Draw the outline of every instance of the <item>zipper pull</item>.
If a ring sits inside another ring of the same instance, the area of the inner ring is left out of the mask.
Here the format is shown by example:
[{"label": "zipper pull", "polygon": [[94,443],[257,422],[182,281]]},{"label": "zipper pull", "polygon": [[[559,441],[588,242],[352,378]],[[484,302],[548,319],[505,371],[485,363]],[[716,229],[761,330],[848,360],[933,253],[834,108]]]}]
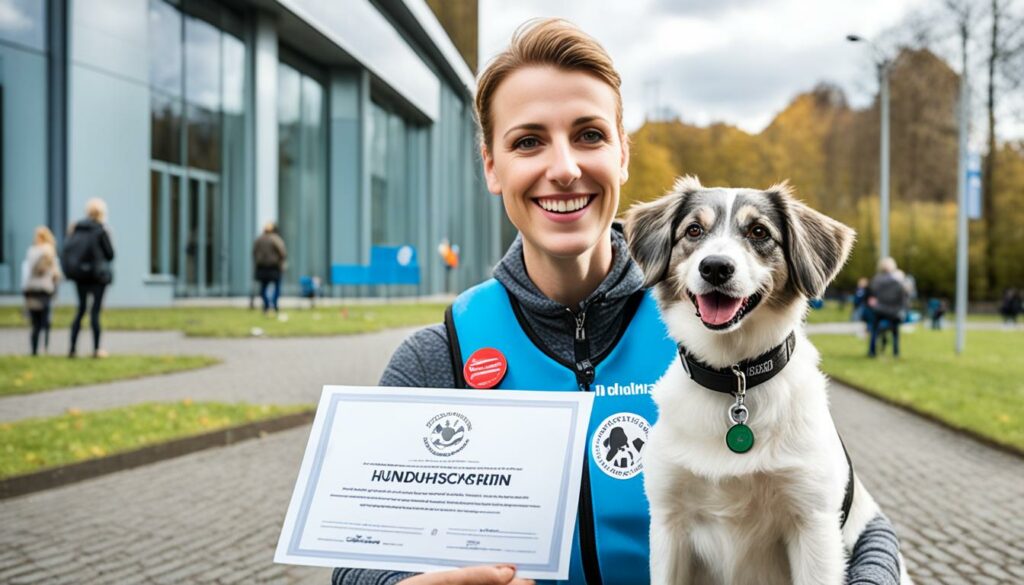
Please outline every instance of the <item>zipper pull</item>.
[{"label": "zipper pull", "polygon": [[578,314],[573,314],[576,326],[575,333],[575,341],[581,342],[586,340],[585,327],[584,329],[586,311],[582,311]]}]

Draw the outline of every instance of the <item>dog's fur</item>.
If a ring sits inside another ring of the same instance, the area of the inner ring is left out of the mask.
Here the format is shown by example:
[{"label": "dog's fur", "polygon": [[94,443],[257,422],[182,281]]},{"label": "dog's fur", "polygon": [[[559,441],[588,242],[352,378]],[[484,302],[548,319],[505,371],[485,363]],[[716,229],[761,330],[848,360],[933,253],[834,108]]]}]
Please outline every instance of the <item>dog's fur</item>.
[{"label": "dog's fur", "polygon": [[[843,584],[846,556],[879,508],[862,484],[855,479],[854,500],[845,527],[840,531],[840,512],[850,469],[829,411],[825,378],[818,369],[819,355],[801,330],[808,299],[820,296],[847,259],[855,232],[794,199],[786,183],[765,190],[704,188],[695,177],[685,177],[662,199],[632,207],[626,218],[626,235],[630,251],[643,270],[648,285],[655,285],[655,296],[670,334],[697,360],[719,369],[762,355],[796,331],[797,343],[788,365],[771,380],[748,390],[746,399],[756,443],[747,454],[731,453],[725,442],[732,397],[697,385],[676,359],[652,391],[660,412],[645,451],[645,487],[651,506],[651,577],[653,585],[706,584]],[[698,316],[693,297],[713,289],[735,298],[758,296],[760,300],[736,322],[714,330]],[[713,286],[699,275],[698,263],[711,254],[731,258],[736,271],[725,284]],[[754,223],[767,227],[769,238],[759,241],[749,237]],[[696,223],[704,229],[700,238],[689,237],[686,229]],[[911,583],[903,568],[902,583]]]}]

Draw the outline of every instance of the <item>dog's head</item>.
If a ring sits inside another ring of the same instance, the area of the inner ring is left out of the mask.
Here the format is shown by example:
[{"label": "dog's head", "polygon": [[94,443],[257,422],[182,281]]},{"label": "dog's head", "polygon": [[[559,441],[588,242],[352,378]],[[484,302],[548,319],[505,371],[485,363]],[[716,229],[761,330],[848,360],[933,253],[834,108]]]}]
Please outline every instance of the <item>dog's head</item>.
[{"label": "dog's head", "polygon": [[[662,313],[686,313],[690,325],[700,324],[708,332],[727,333],[757,327],[748,323],[770,320],[775,323],[802,317],[806,299],[820,296],[847,260],[854,238],[853,230],[796,200],[786,182],[765,190],[704,188],[694,176],[680,179],[669,194],[655,201],[634,206],[626,215],[626,236],[632,256],[642,268],[647,286],[655,286]],[[678,337],[676,327],[669,321],[670,330]],[[794,323],[785,323],[782,328],[791,328]]]}]

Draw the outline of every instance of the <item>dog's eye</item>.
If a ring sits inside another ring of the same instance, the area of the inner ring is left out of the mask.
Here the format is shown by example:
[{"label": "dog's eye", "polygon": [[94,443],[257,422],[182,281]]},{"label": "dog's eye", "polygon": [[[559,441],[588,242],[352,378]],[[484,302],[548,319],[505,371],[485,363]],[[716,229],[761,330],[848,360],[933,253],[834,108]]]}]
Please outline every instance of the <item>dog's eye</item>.
[{"label": "dog's eye", "polygon": [[755,224],[749,229],[748,234],[748,238],[755,240],[764,240],[769,237],[769,233],[767,229],[763,226],[759,224]]},{"label": "dog's eye", "polygon": [[686,229],[686,236],[690,238],[698,238],[702,236],[704,232],[703,227],[700,225],[695,223],[690,225]]}]

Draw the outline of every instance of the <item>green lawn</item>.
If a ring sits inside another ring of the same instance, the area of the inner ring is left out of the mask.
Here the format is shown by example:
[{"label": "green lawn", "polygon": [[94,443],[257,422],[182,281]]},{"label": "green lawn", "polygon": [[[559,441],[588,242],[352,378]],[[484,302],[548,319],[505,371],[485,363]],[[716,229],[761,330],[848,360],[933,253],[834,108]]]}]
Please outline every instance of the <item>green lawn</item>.
[{"label": "green lawn", "polygon": [[135,449],[145,446],[290,413],[310,410],[311,406],[265,406],[245,404],[199,403],[185,400],[170,404],[150,403],[95,412],[82,412],[72,409],[62,416],[0,424],[0,479]]},{"label": "green lawn", "polygon": [[808,309],[807,323],[829,323],[849,321],[852,309],[852,305],[848,302],[841,310],[838,303],[834,301],[829,301],[820,309]]},{"label": "green lawn", "polygon": [[[827,301],[822,309],[809,309],[807,320],[808,323],[825,323],[846,322],[850,320],[850,316],[853,308],[851,303],[847,303],[841,310],[837,301]],[[975,322],[997,322],[1001,320],[1000,316],[996,314],[976,314],[972,313],[967,315],[968,321]],[[944,317],[944,320],[947,325],[953,322],[955,318],[955,313],[949,310]],[[917,308],[921,315],[923,321],[927,322],[927,317],[923,309]]]},{"label": "green lawn", "polygon": [[816,335],[811,338],[823,355],[822,370],[839,380],[848,382],[878,395],[940,419],[954,427],[968,430],[1024,453],[1024,331],[967,331],[964,355],[954,355],[954,330],[936,331],[920,328],[914,332],[901,333],[901,358],[895,359],[889,354],[874,359],[866,358],[867,340],[845,335]]},{"label": "green lawn", "polygon": [[[445,304],[395,303],[389,304],[323,307],[283,311],[281,317],[264,316],[261,311],[242,308],[170,308],[144,309],[106,309],[102,315],[103,328],[113,330],[179,330],[190,336],[209,337],[246,337],[256,335],[274,337],[319,336],[363,333],[398,327],[442,323]],[[0,312],[0,327],[26,327],[27,323],[19,307],[1,307]],[[53,328],[68,328],[73,312],[73,307],[64,306],[55,308]],[[83,322],[83,330],[88,328]]]},{"label": "green lawn", "polygon": [[104,359],[83,358],[71,359],[61,356],[22,356],[2,355],[0,359],[0,397],[15,394],[25,394],[72,386],[79,386],[174,372],[208,366],[220,362],[216,358],[191,355],[180,356],[164,355],[113,355]]}]

